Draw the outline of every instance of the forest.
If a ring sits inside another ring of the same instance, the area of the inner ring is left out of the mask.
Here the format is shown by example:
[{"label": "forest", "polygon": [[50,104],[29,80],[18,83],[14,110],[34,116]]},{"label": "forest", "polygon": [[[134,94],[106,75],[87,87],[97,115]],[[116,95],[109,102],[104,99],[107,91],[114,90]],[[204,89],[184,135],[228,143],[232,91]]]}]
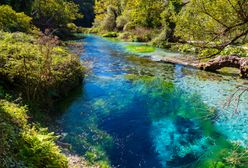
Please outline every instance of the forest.
[{"label": "forest", "polygon": [[248,164],[248,107],[247,103],[248,81],[248,0],[242,0],[0,0],[0,167],[7,168],[46,168],[108,168],[112,167],[129,168],[174,168],[178,167],[201,168],[246,168]]}]

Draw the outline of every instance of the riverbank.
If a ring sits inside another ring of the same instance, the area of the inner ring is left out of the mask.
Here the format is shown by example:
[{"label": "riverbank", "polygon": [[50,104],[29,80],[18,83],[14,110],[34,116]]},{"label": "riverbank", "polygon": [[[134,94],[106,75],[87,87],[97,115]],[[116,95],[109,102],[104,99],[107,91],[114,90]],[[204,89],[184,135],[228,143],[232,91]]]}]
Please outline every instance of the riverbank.
[{"label": "riverbank", "polygon": [[54,36],[43,34],[10,33],[0,31],[0,49],[1,61],[0,74],[1,78],[0,111],[1,118],[0,122],[1,134],[0,139],[2,143],[0,145],[0,161],[3,167],[53,167],[67,167],[68,160],[61,152],[60,148],[55,143],[57,136],[50,132],[45,127],[48,125],[45,123],[51,120],[48,116],[49,113],[53,113],[53,107],[58,101],[62,99],[74,88],[82,83],[85,69],[81,63],[79,57],[71,52]]}]

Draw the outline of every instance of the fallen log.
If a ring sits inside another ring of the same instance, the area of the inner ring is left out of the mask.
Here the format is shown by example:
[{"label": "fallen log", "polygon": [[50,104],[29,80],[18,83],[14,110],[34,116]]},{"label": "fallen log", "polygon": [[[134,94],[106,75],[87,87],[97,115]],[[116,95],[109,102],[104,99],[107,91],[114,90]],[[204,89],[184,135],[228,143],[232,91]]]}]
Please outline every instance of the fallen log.
[{"label": "fallen log", "polygon": [[246,78],[248,74],[248,58],[244,58],[234,55],[230,55],[232,56],[219,56],[208,61],[209,62],[204,63],[200,63],[199,66],[200,69],[208,71],[215,71],[222,68],[227,67],[231,67],[238,68],[240,71],[241,77]]}]

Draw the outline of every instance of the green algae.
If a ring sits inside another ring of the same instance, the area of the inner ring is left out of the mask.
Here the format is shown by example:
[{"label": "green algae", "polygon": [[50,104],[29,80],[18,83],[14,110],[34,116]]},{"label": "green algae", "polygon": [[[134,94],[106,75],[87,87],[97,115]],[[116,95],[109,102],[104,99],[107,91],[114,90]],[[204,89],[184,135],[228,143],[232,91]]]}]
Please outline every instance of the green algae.
[{"label": "green algae", "polygon": [[240,70],[237,68],[227,67],[226,67],[219,69],[218,72],[224,75],[234,76],[238,76],[240,74]]},{"label": "green algae", "polygon": [[141,45],[128,45],[127,47],[126,45],[126,49],[130,52],[137,53],[150,53],[155,51],[157,49],[151,46]]}]

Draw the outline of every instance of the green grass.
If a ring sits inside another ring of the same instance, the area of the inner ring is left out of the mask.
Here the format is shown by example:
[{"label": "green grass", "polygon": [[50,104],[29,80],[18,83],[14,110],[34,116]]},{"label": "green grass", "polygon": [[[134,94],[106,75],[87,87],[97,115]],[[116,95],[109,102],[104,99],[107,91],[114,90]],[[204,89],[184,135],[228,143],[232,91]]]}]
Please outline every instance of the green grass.
[{"label": "green grass", "polygon": [[155,48],[150,46],[142,45],[136,46],[138,45],[128,45],[130,46],[126,46],[126,49],[131,52],[138,53],[150,53],[155,51],[157,49]]}]

